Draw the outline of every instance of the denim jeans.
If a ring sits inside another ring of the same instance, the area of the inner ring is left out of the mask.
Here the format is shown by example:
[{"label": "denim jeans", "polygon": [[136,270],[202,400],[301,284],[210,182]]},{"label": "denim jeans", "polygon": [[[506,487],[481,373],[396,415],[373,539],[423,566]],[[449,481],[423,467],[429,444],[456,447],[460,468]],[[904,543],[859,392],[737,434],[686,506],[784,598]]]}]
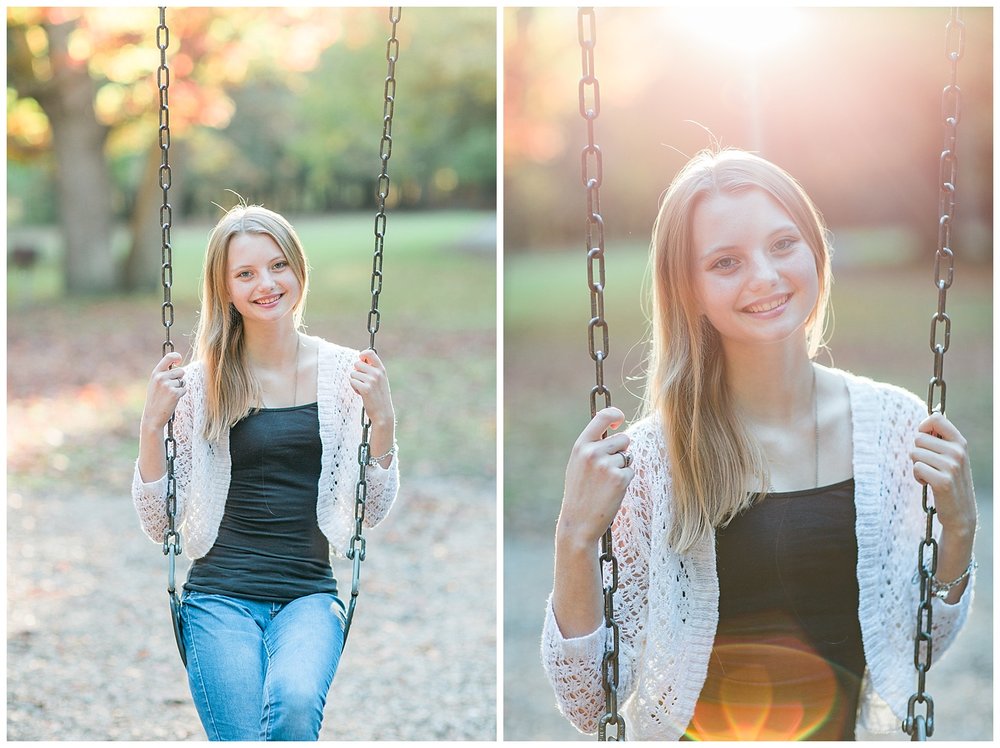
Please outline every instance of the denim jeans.
[{"label": "denim jeans", "polygon": [[199,716],[210,740],[318,740],[326,698],[339,662],[343,644],[345,616],[343,603],[333,594],[312,594],[287,603],[260,602],[220,595],[186,591],[182,602],[183,637],[187,648],[189,685]]}]

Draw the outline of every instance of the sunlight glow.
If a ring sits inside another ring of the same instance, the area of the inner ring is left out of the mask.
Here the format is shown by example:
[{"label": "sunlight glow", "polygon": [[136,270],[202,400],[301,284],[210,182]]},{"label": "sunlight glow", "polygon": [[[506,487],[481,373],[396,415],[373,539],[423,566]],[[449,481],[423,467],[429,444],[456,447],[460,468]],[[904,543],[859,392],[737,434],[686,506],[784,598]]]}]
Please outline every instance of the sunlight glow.
[{"label": "sunlight glow", "polygon": [[699,6],[680,10],[672,9],[673,16],[686,26],[699,38],[725,52],[737,55],[756,57],[765,53],[768,49],[779,47],[802,31],[804,24],[803,15],[799,9],[792,7],[727,7]]}]

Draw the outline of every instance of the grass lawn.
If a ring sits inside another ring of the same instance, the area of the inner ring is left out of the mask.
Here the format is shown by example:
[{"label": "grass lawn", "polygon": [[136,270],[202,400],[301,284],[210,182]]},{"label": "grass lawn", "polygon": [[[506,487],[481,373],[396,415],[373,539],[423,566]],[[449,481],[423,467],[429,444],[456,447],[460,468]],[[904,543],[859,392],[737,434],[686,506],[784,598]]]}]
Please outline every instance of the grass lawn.
[{"label": "grass lawn", "polygon": [[[587,352],[587,325],[590,315],[585,252],[507,254],[504,266],[504,398],[505,526],[508,532],[552,532],[560,503],[565,466],[572,443],[589,418],[589,392],[594,380],[594,366]],[[931,265],[926,268],[865,267],[837,269],[833,293],[835,325],[829,347],[834,366],[899,385],[925,399],[933,361],[928,342],[931,315],[937,307]],[[945,379],[949,383],[947,412],[970,441],[976,485],[985,493],[992,488],[992,289],[990,267],[959,267],[947,303],[953,322],[951,345],[945,360]],[[610,328],[611,354],[605,366],[605,379],[612,391],[613,402],[632,419],[640,404],[647,323],[639,299],[647,269],[647,245],[617,245],[607,261],[606,317]],[[821,353],[820,363],[830,364],[830,357]]]}]

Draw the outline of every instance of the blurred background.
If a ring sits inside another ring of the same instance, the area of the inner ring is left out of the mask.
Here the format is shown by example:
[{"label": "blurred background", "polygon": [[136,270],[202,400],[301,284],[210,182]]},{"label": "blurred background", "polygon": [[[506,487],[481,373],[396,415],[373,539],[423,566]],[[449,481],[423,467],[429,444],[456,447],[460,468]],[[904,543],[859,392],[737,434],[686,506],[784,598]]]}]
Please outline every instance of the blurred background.
[{"label": "blurred background", "polygon": [[[597,9],[596,73],[602,102],[594,136],[603,153],[602,213],[606,234],[606,310],[611,342],[605,373],[615,404],[633,419],[641,400],[648,331],[644,288],[650,234],[660,195],[689,156],[714,144],[753,150],[791,171],[816,202],[834,233],[833,335],[819,362],[906,387],[925,399],[933,360],[928,341],[930,319],[937,306],[932,264],[937,240],[939,156],[943,145],[942,90],[949,80],[945,27],[950,11],[932,8],[687,8]],[[572,739],[582,737],[555,711],[554,698],[540,668],[538,643],[546,597],[551,589],[552,541],[569,449],[588,419],[594,366],[587,352],[587,325],[590,315],[580,157],[587,136],[578,101],[581,55],[574,9],[507,8],[504,15],[504,592],[504,736],[508,739]],[[957,215],[952,234],[957,269],[947,305],[954,327],[945,365],[948,414],[970,441],[980,514],[976,603],[967,632],[927,677],[936,708],[936,738],[990,740],[992,733],[992,401],[993,72],[991,8],[964,9],[965,45],[958,72],[962,106],[958,137]]]},{"label": "blurred background", "polygon": [[[21,740],[203,739],[173,642],[166,599],[166,565],[158,547],[143,537],[128,495],[148,374],[161,356],[159,170],[156,8],[7,8],[7,236],[8,738]],[[496,11],[492,8],[407,9],[397,27],[399,51],[378,350],[389,371],[397,414],[403,478],[397,506],[383,525],[370,532],[356,625],[328,702],[323,737],[366,739],[492,739],[496,732]],[[168,8],[173,229],[173,340],[186,355],[196,319],[202,258],[208,231],[240,196],[286,214],[302,237],[314,273],[305,318],[309,332],[356,348],[366,347],[387,41],[390,27],[387,8],[195,8]],[[334,568],[342,580],[351,578],[349,565]]]}]

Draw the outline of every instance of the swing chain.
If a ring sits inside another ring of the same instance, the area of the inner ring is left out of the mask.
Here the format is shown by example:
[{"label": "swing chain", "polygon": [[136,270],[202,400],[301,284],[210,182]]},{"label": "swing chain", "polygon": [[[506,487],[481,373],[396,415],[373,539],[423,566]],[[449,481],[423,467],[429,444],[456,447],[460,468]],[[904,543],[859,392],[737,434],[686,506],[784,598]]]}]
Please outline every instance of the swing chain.
[{"label": "swing chain", "polygon": [[[160,64],[156,71],[156,83],[159,95],[159,117],[158,140],[161,153],[161,163],[158,174],[162,197],[159,215],[161,231],[161,279],[163,290],[163,301],[161,307],[161,319],[165,336],[161,351],[163,357],[175,349],[170,335],[174,319],[174,307],[171,297],[173,279],[171,231],[172,223],[172,208],[169,201],[169,190],[173,181],[169,160],[170,130],[168,89],[170,81],[170,73],[167,64],[167,49],[169,45],[169,28],[166,23],[166,7],[159,6],[159,24],[156,30],[156,41],[160,54]],[[180,600],[176,590],[176,559],[182,552],[181,532],[176,528],[177,488],[175,471],[176,443],[174,436],[174,417],[172,413],[167,423],[164,445],[166,462],[166,504],[167,524],[163,538],[163,553],[168,557],[168,570],[167,589],[176,644],[183,664],[187,665],[186,650],[181,636],[179,618]]]},{"label": "swing chain", "polygon": [[[370,336],[369,346],[374,352],[376,335],[380,326],[380,314],[378,306],[383,280],[383,253],[386,224],[385,204],[389,193],[388,163],[392,150],[392,126],[396,87],[395,66],[399,56],[399,43],[396,33],[396,27],[401,17],[401,7],[389,7],[389,19],[391,29],[386,48],[387,71],[383,91],[383,125],[379,148],[381,166],[376,188],[377,208],[374,225],[374,248],[370,290],[371,294],[371,307],[368,314],[367,329]],[[368,484],[366,475],[370,454],[370,438],[371,422],[363,407],[361,416],[362,434],[358,450],[359,475],[355,495],[354,533],[346,554],[348,559],[353,560],[351,592],[343,640],[345,646],[350,629],[360,588],[360,574],[361,562],[365,559],[366,543],[363,533]]]},{"label": "swing chain", "polygon": [[[953,8],[946,29],[946,56],[950,63],[950,80],[942,95],[942,113],[945,131],[944,146],[940,159],[938,241],[934,264],[934,282],[938,292],[937,311],[932,315],[929,344],[934,357],[933,374],[929,382],[926,405],[929,414],[936,412],[944,414],[946,403],[946,384],[943,374],[944,356],[950,345],[951,320],[946,311],[946,297],[954,276],[954,254],[951,247],[951,230],[956,206],[955,197],[957,174],[957,127],[960,117],[961,91],[957,84],[957,65],[964,52],[965,27],[957,8]],[[920,543],[918,558],[920,590],[914,645],[914,664],[917,674],[917,688],[908,701],[907,714],[901,729],[915,741],[922,741],[934,735],[934,703],[925,689],[926,675],[932,664],[932,623],[933,579],[937,569],[938,545],[932,534],[935,508],[929,501],[928,486],[922,486],[922,504],[926,519],[924,539]],[[917,704],[924,704],[924,714],[916,715]]]},{"label": "swing chain", "polygon": [[[611,393],[604,381],[603,365],[609,350],[609,330],[604,315],[605,262],[604,223],[600,211],[600,188],[603,181],[603,164],[602,153],[594,138],[594,122],[600,113],[600,85],[595,73],[594,50],[596,43],[596,19],[594,8],[578,8],[578,38],[581,49],[582,76],[579,83],[579,111],[587,125],[588,142],[581,152],[581,166],[582,182],[587,191],[586,240],[591,308],[591,318],[588,324],[588,349],[595,366],[595,384],[590,393],[591,418],[598,412],[598,398],[603,397],[604,407],[611,406]],[[609,738],[607,732],[609,725],[616,727],[615,741],[625,741],[625,720],[618,712],[619,653],[620,633],[614,614],[614,595],[618,586],[618,563],[613,550],[613,538],[610,526],[602,536],[599,560],[602,571],[605,628],[610,629],[609,643],[602,659],[602,685],[605,695],[605,714],[601,717],[598,728],[598,739],[606,742]]]},{"label": "swing chain", "polygon": [[[172,279],[172,249],[171,240],[172,210],[169,200],[169,191],[171,184],[171,170],[169,162],[169,147],[170,143],[168,89],[170,77],[166,53],[169,43],[169,29],[165,22],[166,7],[160,7],[156,39],[160,54],[160,64],[156,72],[156,78],[159,95],[159,144],[161,151],[161,165],[159,171],[159,182],[162,193],[162,203],[160,209],[161,241],[161,278],[163,290],[163,302],[161,306],[161,319],[166,335],[161,349],[164,356],[175,350],[170,335],[174,319],[174,307],[171,299]],[[176,484],[175,471],[176,443],[173,433],[174,420],[172,415],[168,421],[165,442],[165,451],[167,470],[167,487],[166,496],[168,525],[164,535],[163,553],[170,556],[172,562],[175,555],[181,553],[180,534],[175,528],[176,514]],[[175,592],[173,582],[173,564],[171,563],[168,590],[172,596]]]}]

